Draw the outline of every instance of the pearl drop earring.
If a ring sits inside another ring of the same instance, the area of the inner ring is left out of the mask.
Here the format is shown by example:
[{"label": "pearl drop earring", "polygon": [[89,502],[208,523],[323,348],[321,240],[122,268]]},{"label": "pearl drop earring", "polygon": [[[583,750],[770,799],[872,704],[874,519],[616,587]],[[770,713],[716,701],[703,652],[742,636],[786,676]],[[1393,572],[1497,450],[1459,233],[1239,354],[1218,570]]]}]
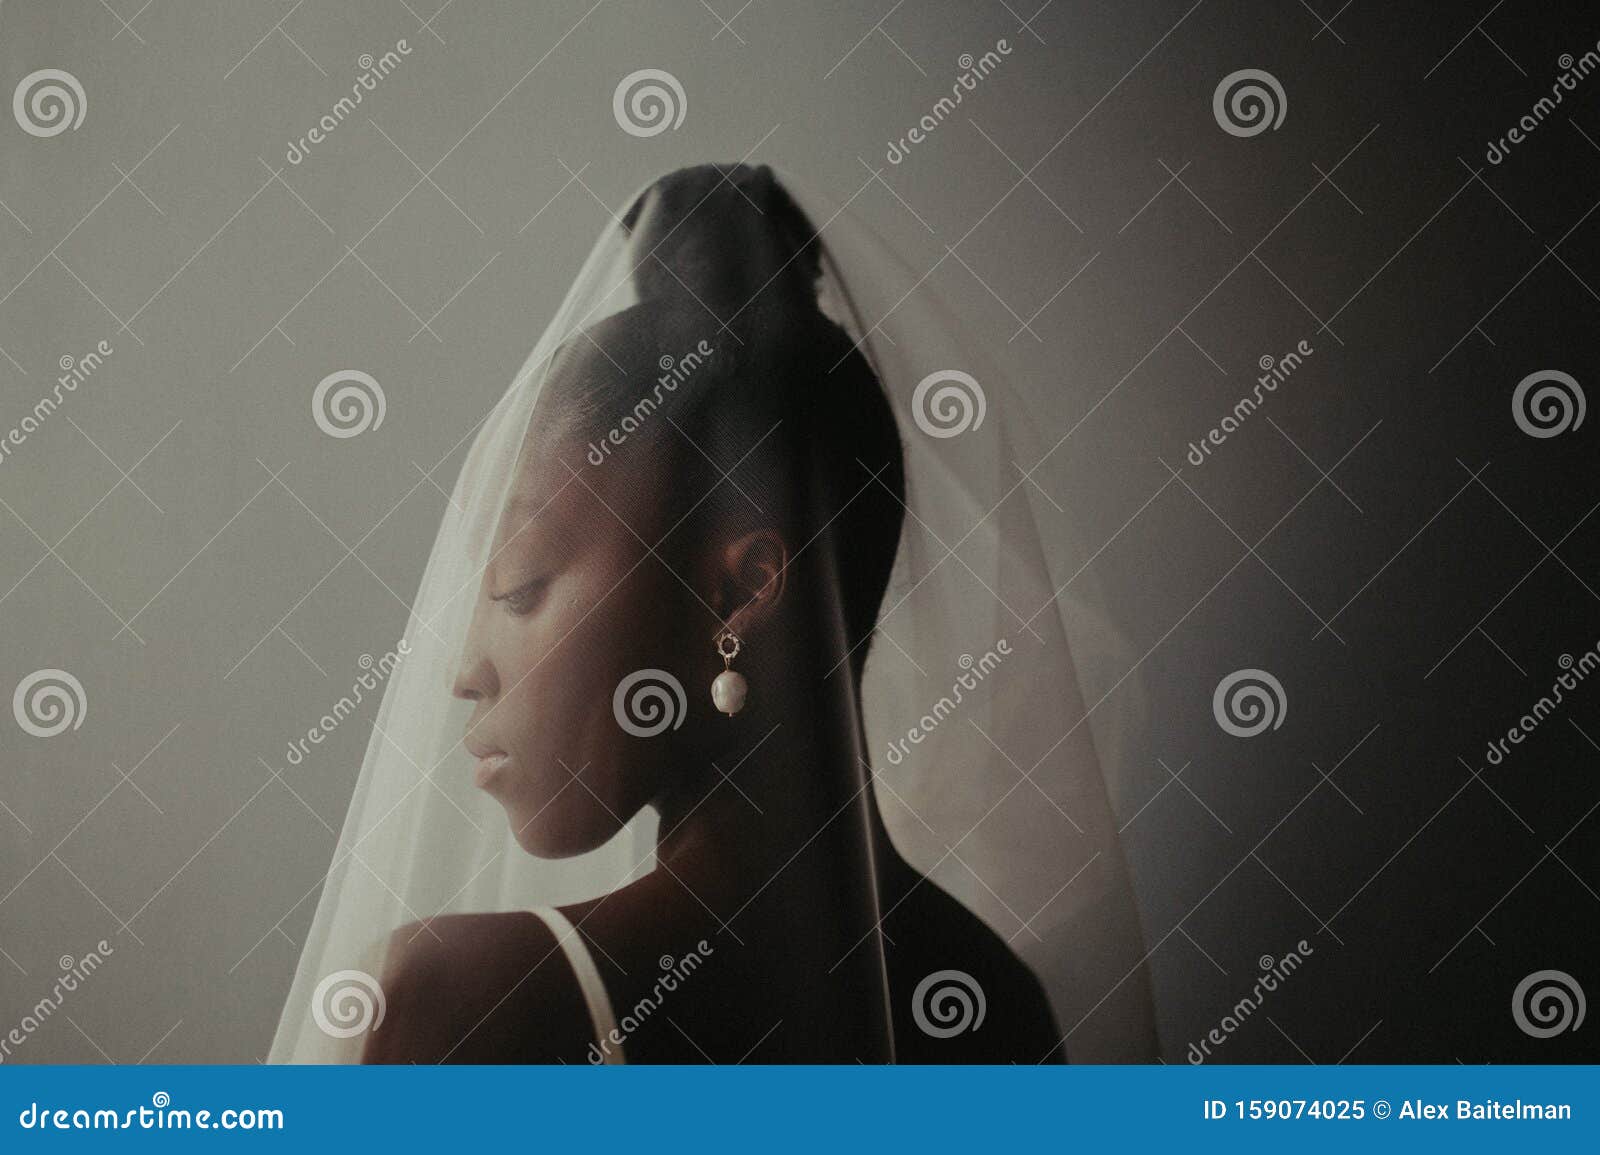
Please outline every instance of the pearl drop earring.
[{"label": "pearl drop earring", "polygon": [[717,637],[715,643],[718,654],[724,659],[725,669],[714,680],[711,686],[711,696],[717,710],[730,717],[740,712],[744,706],[748,691],[748,683],[744,676],[730,668],[733,660],[740,651],[742,643],[738,636],[730,629],[725,628]]}]

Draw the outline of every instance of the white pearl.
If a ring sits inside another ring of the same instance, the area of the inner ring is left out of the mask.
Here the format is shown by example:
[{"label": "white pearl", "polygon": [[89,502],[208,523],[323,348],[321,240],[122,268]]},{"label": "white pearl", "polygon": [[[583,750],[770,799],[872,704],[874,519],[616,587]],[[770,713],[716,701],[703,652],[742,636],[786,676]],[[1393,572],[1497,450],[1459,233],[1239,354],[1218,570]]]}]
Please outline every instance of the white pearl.
[{"label": "white pearl", "polygon": [[717,710],[731,717],[741,711],[746,701],[748,686],[747,680],[738,672],[728,669],[719,674],[714,680],[711,687],[712,700]]}]

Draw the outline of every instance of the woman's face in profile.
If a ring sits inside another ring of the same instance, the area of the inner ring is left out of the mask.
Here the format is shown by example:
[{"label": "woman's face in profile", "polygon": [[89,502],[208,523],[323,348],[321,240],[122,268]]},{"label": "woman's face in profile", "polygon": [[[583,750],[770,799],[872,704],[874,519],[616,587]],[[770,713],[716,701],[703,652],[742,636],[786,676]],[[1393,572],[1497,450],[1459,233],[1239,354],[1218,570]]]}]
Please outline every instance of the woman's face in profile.
[{"label": "woman's face in profile", "polygon": [[503,805],[520,845],[540,857],[564,857],[600,846],[661,791],[674,731],[643,738],[623,730],[613,711],[613,695],[622,679],[643,668],[674,670],[697,712],[703,705],[685,677],[690,636],[705,635],[702,607],[650,549],[665,530],[660,487],[668,481],[648,454],[634,453],[591,466],[570,437],[530,434],[492,546],[452,692],[475,704],[463,743],[474,758],[475,783]]}]

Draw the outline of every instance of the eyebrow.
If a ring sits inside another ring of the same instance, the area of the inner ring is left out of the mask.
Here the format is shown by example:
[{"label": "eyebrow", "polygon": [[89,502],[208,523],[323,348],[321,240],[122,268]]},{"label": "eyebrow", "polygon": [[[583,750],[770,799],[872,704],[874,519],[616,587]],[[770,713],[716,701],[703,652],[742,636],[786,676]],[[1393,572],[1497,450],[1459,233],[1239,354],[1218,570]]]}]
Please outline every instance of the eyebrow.
[{"label": "eyebrow", "polygon": [[534,513],[539,513],[550,507],[557,497],[568,488],[579,475],[569,467],[567,479],[547,493],[544,486],[531,491],[524,489],[513,492],[506,504],[502,516],[506,516],[529,509]]},{"label": "eyebrow", "polygon": [[539,493],[519,493],[513,495],[508,502],[505,511],[506,515],[510,515],[525,512],[537,514],[545,510],[550,505],[554,498],[554,494],[546,495]]},{"label": "eyebrow", "polygon": [[521,492],[513,494],[507,501],[499,519],[498,539],[508,542],[515,540],[539,525],[546,515],[554,517],[553,502],[561,490],[548,494],[541,492]]}]

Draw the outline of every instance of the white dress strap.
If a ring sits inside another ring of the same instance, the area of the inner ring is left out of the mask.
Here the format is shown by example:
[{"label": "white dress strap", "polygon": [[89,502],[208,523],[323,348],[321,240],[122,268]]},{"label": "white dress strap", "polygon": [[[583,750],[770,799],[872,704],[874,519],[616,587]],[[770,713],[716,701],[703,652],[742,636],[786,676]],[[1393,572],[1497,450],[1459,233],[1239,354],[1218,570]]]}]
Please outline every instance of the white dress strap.
[{"label": "white dress strap", "polygon": [[589,1014],[597,1042],[596,1049],[602,1056],[604,1064],[624,1064],[625,1060],[622,1044],[611,1041],[610,1036],[617,1026],[609,996],[589,948],[570,921],[561,911],[553,907],[531,908],[531,913],[543,921],[553,934],[577,977]]}]

